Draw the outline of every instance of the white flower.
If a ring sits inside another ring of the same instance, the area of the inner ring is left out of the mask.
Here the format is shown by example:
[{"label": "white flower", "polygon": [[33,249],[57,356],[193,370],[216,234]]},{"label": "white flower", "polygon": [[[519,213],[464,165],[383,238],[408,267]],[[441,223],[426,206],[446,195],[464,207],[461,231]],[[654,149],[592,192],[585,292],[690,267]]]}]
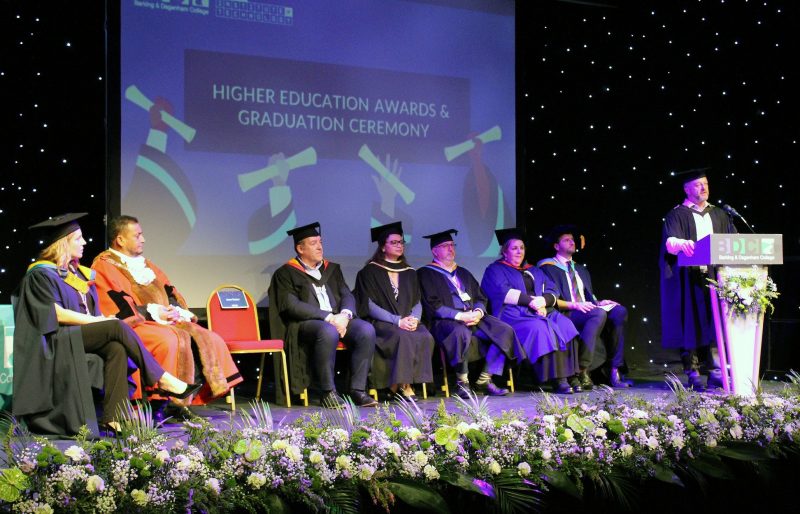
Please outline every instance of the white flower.
[{"label": "white flower", "polygon": [[428,463],[428,457],[424,452],[420,451],[416,451],[413,456],[415,461],[418,465],[423,466]]},{"label": "white flower", "polygon": [[678,423],[680,420],[677,415],[671,414],[673,415],[669,415],[667,418],[673,425]]},{"label": "white flower", "polygon": [[610,421],[611,417],[609,413],[607,411],[603,410],[599,410],[597,414],[597,417],[599,421],[604,423]]},{"label": "white flower", "polygon": [[652,436],[647,439],[646,444],[650,449],[654,450],[658,448],[659,447],[659,443],[656,437]]},{"label": "white flower", "polygon": [[266,482],[266,478],[264,474],[258,473],[251,473],[247,478],[247,484],[254,489],[259,490]]},{"label": "white flower", "polygon": [[646,419],[649,417],[648,416],[647,412],[641,410],[635,409],[632,412],[632,417],[638,419]]},{"label": "white flower", "polygon": [[597,427],[594,432],[594,436],[600,438],[605,438],[607,434],[607,430],[602,428]]},{"label": "white flower", "polygon": [[293,445],[288,445],[285,450],[287,457],[294,462],[299,462],[302,458],[302,451],[297,446]]},{"label": "white flower", "polygon": [[164,463],[168,461],[170,456],[168,451],[163,449],[159,451],[155,454],[155,459],[158,463],[163,465]]},{"label": "white flower", "polygon": [[367,464],[363,464],[359,466],[357,475],[359,479],[367,481],[371,479],[375,471],[376,470]]},{"label": "white flower", "polygon": [[518,471],[518,474],[522,477],[524,477],[530,475],[531,471],[531,469],[530,465],[526,462],[520,462],[517,467]]},{"label": "white flower", "polygon": [[456,428],[459,433],[459,434],[463,435],[464,434],[469,430],[470,426],[470,425],[465,422],[462,421],[457,424],[455,428]]},{"label": "white flower", "polygon": [[633,453],[633,449],[632,445],[628,444],[623,444],[620,448],[620,452],[624,457],[628,457],[632,455]]},{"label": "white flower", "polygon": [[500,465],[496,460],[492,460],[489,464],[488,468],[490,473],[497,475],[498,474],[502,471],[502,469]]},{"label": "white flower", "polygon": [[147,496],[146,492],[139,489],[133,489],[130,494],[135,504],[142,507],[147,505],[149,501],[148,494]]},{"label": "white flower", "polygon": [[435,480],[440,478],[440,475],[438,471],[434,466],[430,465],[426,465],[423,470],[424,473],[427,479],[431,480]]},{"label": "white flower", "polygon": [[707,447],[712,448],[716,447],[717,445],[717,440],[712,437],[710,437],[706,439],[705,444]]},{"label": "white flower", "polygon": [[402,451],[401,447],[398,443],[392,442],[394,443],[389,444],[388,449],[389,453],[395,457],[399,457]]},{"label": "white flower", "polygon": [[316,450],[312,450],[309,454],[309,461],[311,464],[315,464],[315,465],[323,462],[324,460],[322,453]]},{"label": "white flower", "polygon": [[276,450],[279,450],[284,449],[288,446],[288,442],[284,440],[280,439],[273,441],[271,447]]},{"label": "white flower", "polygon": [[730,428],[729,432],[734,439],[741,439],[743,435],[743,431],[740,425],[737,424]]},{"label": "white flower", "polygon": [[352,460],[350,456],[344,455],[339,455],[336,459],[335,463],[337,469],[341,469],[347,471],[351,470],[352,466]]},{"label": "white flower", "polygon": [[102,492],[105,488],[105,482],[100,476],[96,475],[91,475],[87,480],[86,489],[89,493],[98,492]]},{"label": "white flower", "polygon": [[567,428],[567,429],[564,430],[563,434],[565,437],[566,441],[570,441],[574,440],[574,434],[572,430]]},{"label": "white flower", "polygon": [[64,451],[64,455],[68,457],[74,462],[81,462],[86,455],[84,451],[80,446],[72,445]]},{"label": "white flower", "polygon": [[410,427],[406,432],[406,437],[411,440],[417,440],[421,435],[422,434],[420,430],[415,427]]},{"label": "white flower", "polygon": [[34,514],[53,514],[54,512],[51,506],[47,504],[38,504],[33,511]]},{"label": "white flower", "polygon": [[592,448],[591,447],[587,447],[585,448],[584,449],[584,456],[585,458],[590,460],[594,458],[594,452]]},{"label": "white flower", "polygon": [[678,449],[682,449],[683,448],[685,443],[683,437],[677,435],[672,437],[670,443],[671,441],[672,446]]},{"label": "white flower", "polygon": [[550,450],[548,449],[544,449],[546,450],[542,450],[541,455],[543,460],[546,461],[550,460],[552,458],[552,454]]},{"label": "white flower", "polygon": [[548,424],[550,425],[555,424],[555,417],[552,415],[544,415],[542,419],[544,423]]},{"label": "white flower", "polygon": [[191,461],[187,456],[183,455],[178,455],[175,459],[176,463],[175,468],[182,471],[185,471],[189,469],[191,465]]},{"label": "white flower", "polygon": [[643,440],[647,438],[647,436],[645,430],[641,428],[639,428],[635,433],[635,438],[638,440]]},{"label": "white flower", "polygon": [[205,481],[205,485],[208,490],[212,491],[215,495],[219,496],[221,489],[220,484],[218,478],[209,478]]}]

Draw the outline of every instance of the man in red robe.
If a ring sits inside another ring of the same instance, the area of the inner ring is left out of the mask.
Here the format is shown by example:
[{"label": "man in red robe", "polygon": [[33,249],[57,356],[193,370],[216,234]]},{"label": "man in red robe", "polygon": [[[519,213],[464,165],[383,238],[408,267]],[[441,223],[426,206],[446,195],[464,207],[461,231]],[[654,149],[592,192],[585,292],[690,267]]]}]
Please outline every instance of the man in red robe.
[{"label": "man in red robe", "polygon": [[163,368],[188,383],[195,382],[195,362],[192,349],[192,341],[196,345],[205,385],[193,399],[186,399],[184,403],[204,404],[214,398],[224,395],[232,387],[241,382],[242,378],[222,338],[197,324],[197,318],[190,312],[184,299],[163,271],[143,256],[144,237],[138,220],[130,216],[121,216],[111,220],[109,227],[110,248],[97,256],[93,262],[101,312],[106,315],[114,315],[127,321],[141,338],[147,348]]}]

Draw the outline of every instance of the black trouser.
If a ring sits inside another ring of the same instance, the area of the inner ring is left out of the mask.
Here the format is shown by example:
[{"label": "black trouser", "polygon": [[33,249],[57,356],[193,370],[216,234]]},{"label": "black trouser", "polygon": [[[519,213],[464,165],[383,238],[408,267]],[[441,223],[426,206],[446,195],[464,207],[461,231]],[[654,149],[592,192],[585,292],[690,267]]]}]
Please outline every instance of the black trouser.
[{"label": "black trouser", "polygon": [[[313,356],[311,360],[318,382],[319,389],[324,392],[335,390],[334,379],[334,372],[337,346],[340,339],[336,328],[331,324],[322,320],[307,320],[299,323],[299,330],[298,335],[300,343],[310,345],[312,349]],[[371,324],[361,319],[354,319],[349,322],[345,336],[341,338],[351,352],[351,379],[350,389],[365,391],[367,378],[375,347],[375,330]]]},{"label": "black trouser", "polygon": [[144,346],[136,333],[124,322],[117,320],[109,320],[80,326],[85,352],[99,355],[104,360],[104,388],[103,413],[100,422],[107,423],[115,418],[118,410],[128,398],[128,359],[130,359],[140,371],[142,385],[154,386],[165,372]]},{"label": "black trouser", "polygon": [[628,316],[627,309],[621,305],[617,305],[607,313],[602,308],[596,308],[584,313],[576,310],[565,313],[580,332],[579,361],[580,369],[585,370],[589,368],[592,362],[596,345],[600,338],[602,332],[607,333],[606,348],[607,359],[612,368],[621,368],[624,363],[624,331]]}]

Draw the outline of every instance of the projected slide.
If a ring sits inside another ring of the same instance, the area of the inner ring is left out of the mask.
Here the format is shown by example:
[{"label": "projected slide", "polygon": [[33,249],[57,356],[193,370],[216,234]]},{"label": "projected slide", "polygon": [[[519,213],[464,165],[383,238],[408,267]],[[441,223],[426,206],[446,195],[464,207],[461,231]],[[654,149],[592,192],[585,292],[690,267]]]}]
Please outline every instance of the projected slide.
[{"label": "projected slide", "polygon": [[120,196],[122,212],[140,218],[146,239],[145,254],[168,272],[193,306],[203,306],[210,290],[222,283],[238,283],[263,299],[272,272],[295,254],[286,230],[318,220],[321,224],[326,257],[341,264],[350,282],[375,248],[368,235],[370,227],[400,219],[406,230],[408,260],[416,267],[430,261],[430,249],[421,235],[456,227],[458,261],[478,274],[499,253],[493,230],[515,224],[514,6],[512,1],[312,0],[276,2],[225,0],[123,0],[120,14],[121,124]]}]

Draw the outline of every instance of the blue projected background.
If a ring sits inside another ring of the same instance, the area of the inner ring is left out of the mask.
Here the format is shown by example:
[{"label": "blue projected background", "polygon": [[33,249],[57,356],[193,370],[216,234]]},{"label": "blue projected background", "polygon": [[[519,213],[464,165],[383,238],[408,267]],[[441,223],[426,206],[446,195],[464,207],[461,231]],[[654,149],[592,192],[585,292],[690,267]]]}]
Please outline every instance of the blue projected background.
[{"label": "blue projected background", "polygon": [[145,253],[167,272],[193,305],[203,305],[210,290],[222,283],[238,283],[264,298],[271,272],[295,254],[285,230],[315,221],[321,222],[326,258],[341,263],[350,284],[375,247],[369,240],[369,227],[398,220],[405,224],[409,263],[418,267],[431,259],[424,234],[457,228],[458,261],[478,276],[499,251],[492,230],[515,223],[514,5],[512,1],[461,2],[419,2],[407,0],[311,0],[274,3],[226,0],[124,0],[121,9],[121,212],[140,218],[146,239]]}]

